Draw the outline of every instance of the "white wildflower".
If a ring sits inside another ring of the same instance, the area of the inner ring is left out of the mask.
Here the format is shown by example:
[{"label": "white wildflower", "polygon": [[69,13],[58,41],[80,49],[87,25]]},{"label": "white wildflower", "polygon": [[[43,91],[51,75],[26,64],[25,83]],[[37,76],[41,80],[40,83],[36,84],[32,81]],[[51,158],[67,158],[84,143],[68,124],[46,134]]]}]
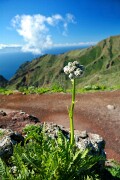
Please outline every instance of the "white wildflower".
[{"label": "white wildflower", "polygon": [[68,65],[70,68],[72,66],[72,62],[69,62]]},{"label": "white wildflower", "polygon": [[71,66],[71,68],[69,68],[69,73],[75,72],[74,71],[76,68],[76,66]]},{"label": "white wildflower", "polygon": [[74,79],[74,74],[70,73],[69,76],[70,79]]},{"label": "white wildflower", "polygon": [[74,61],[73,64],[74,65],[78,65],[80,63],[78,61]]},{"label": "white wildflower", "polygon": [[67,66],[65,66],[63,70],[64,70],[65,74],[69,75],[69,77],[71,80],[81,76],[83,74],[84,70],[84,66],[79,64],[79,62],[75,61],[73,62],[69,62]]},{"label": "white wildflower", "polygon": [[16,166],[12,166],[11,169],[11,171],[14,175],[17,171],[17,167]]},{"label": "white wildflower", "polygon": [[69,67],[67,66],[65,66],[64,69],[65,74],[69,74]]},{"label": "white wildflower", "polygon": [[74,75],[77,77],[81,75],[82,71],[81,69],[77,68],[75,72],[74,70]]}]

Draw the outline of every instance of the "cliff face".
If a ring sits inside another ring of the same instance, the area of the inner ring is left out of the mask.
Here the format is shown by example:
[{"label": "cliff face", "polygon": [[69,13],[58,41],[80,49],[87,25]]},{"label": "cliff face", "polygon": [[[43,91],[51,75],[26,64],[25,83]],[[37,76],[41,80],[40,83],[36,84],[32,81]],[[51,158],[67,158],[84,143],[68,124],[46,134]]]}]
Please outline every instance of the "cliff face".
[{"label": "cliff face", "polygon": [[120,36],[112,36],[100,42],[95,46],[85,49],[81,49],[70,51],[66,53],[58,55],[45,55],[33,60],[34,61],[24,63],[24,64],[20,66],[16,73],[10,81],[9,86],[20,88],[18,87],[23,86],[37,86],[50,85],[55,83],[59,83],[60,85],[68,87],[70,82],[65,75],[63,71],[63,67],[70,61],[72,61],[76,60],[80,62],[80,64],[84,65],[86,69],[85,73],[83,78],[82,78],[77,81],[78,87],[79,87],[90,84],[101,84],[109,86],[116,85],[120,84],[119,83],[120,77]]},{"label": "cliff face", "polygon": [[7,85],[8,81],[9,80],[6,80],[1,74],[0,76],[0,87],[5,87]]}]

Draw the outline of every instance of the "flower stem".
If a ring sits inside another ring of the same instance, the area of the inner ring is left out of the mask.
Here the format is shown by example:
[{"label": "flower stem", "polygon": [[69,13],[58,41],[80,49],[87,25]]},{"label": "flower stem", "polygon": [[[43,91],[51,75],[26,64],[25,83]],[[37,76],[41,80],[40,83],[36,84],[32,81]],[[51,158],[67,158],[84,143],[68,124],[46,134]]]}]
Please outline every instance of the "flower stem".
[{"label": "flower stem", "polygon": [[70,125],[70,130],[71,136],[70,137],[70,141],[73,146],[74,142],[74,125],[73,118],[74,112],[75,98],[75,79],[70,80],[72,81],[72,101],[71,106],[69,111]]}]

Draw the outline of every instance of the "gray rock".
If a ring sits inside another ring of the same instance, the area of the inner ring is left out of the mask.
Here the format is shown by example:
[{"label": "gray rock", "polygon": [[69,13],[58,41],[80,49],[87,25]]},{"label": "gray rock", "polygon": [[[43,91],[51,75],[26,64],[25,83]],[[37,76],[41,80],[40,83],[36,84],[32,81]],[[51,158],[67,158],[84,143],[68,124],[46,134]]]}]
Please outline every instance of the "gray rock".
[{"label": "gray rock", "polygon": [[[99,161],[99,162],[96,167],[98,170],[102,170],[104,168],[106,156],[104,149],[105,147],[105,142],[102,137],[97,134],[87,133],[87,131],[80,131],[76,130],[74,131],[75,133],[75,143],[78,148],[82,151],[88,149],[88,147],[90,151],[89,152],[90,155],[95,156],[95,155],[103,157],[104,159]],[[59,130],[61,131],[68,140],[70,140],[70,133],[68,129],[66,129],[63,127],[53,123],[46,123],[45,126],[45,132],[49,137],[53,138],[53,139],[58,137],[58,134]]]},{"label": "gray rock", "polygon": [[[76,130],[74,131],[75,135],[75,142],[78,148],[82,150],[84,150],[88,148],[90,148],[91,155],[92,154],[97,155],[101,155],[105,157],[105,153],[104,150],[105,146],[105,142],[102,137],[97,134],[87,133],[87,131],[80,131]],[[49,137],[53,138],[53,139],[58,137],[58,131],[60,130],[69,141],[70,137],[70,133],[68,129],[66,129],[63,127],[53,123],[46,123],[45,126],[45,132]]]},{"label": "gray rock", "polygon": [[83,139],[88,137],[87,131],[86,130],[84,131],[80,131],[76,130],[74,131],[76,136],[79,135],[79,137]]},{"label": "gray rock", "polygon": [[10,157],[13,153],[13,146],[10,138],[6,136],[6,137],[3,138],[0,142],[0,157],[4,159],[6,159]]},{"label": "gray rock", "polygon": [[9,160],[8,159],[13,153],[13,146],[18,143],[21,142],[22,145],[24,143],[24,139],[23,136],[17,133],[16,133],[9,129],[1,129],[0,127],[0,157],[5,160]]}]

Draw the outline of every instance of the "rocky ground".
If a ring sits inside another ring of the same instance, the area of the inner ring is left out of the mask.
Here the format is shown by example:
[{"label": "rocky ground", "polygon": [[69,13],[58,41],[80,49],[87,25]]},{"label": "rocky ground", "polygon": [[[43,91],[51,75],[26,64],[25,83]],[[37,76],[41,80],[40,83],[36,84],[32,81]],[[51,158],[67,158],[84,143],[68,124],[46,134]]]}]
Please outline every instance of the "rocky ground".
[{"label": "rocky ground", "polygon": [[[108,158],[113,158],[118,161],[120,161],[120,91],[114,91],[110,92],[102,92],[83,94],[79,94],[76,96],[75,113],[74,115],[75,129],[82,130],[86,130],[92,133],[96,133],[102,136],[106,142],[106,152]],[[9,128],[16,131],[20,132],[23,127],[29,122],[36,123],[37,119],[34,118],[35,115],[40,121],[44,122],[54,122],[62,125],[68,128],[69,126],[68,108],[69,108],[71,101],[71,95],[62,93],[37,95],[24,95],[20,93],[15,93],[17,94],[7,96],[3,95],[0,95],[0,110],[6,111],[10,115],[6,116],[0,115],[0,128]],[[28,117],[27,118],[27,114],[23,115],[22,114],[22,118],[18,117],[17,113],[12,111],[21,111],[21,110],[34,116]]]}]

